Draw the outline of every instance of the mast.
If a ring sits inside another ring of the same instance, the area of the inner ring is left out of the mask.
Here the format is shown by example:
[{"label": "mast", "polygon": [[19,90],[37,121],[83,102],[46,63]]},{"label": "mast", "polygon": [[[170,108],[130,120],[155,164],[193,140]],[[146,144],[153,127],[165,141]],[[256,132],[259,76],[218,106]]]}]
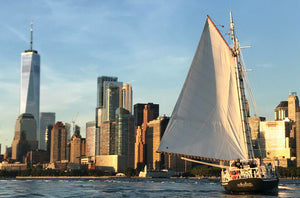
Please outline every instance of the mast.
[{"label": "mast", "polygon": [[31,30],[30,28],[31,32],[31,36],[30,45],[30,49],[32,52],[33,47],[32,49],[33,45],[33,23],[31,20]]},{"label": "mast", "polygon": [[234,25],[232,16],[232,12],[230,12],[230,28],[232,37],[231,38],[233,42],[233,46],[232,49],[234,54],[236,73],[238,92],[241,115],[242,127],[244,136],[244,140],[247,146],[248,155],[249,159],[254,158],[253,146],[252,145],[251,136],[247,113],[247,106],[246,101],[244,84],[243,79],[243,72],[241,66],[240,53],[240,49],[238,40],[235,36]]}]

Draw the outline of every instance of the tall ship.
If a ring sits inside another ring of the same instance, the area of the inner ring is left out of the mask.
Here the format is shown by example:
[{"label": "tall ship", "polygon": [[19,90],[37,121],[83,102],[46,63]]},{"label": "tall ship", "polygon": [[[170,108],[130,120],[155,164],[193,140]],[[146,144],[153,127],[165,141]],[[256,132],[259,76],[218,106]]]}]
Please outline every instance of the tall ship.
[{"label": "tall ship", "polygon": [[186,79],[159,147],[157,152],[180,156],[185,160],[217,167],[221,168],[221,184],[227,193],[274,193],[278,192],[278,184],[279,180],[278,171],[278,165],[275,161],[269,164],[264,164],[261,159],[254,158],[254,154],[251,139],[250,129],[248,121],[247,101],[245,95],[244,81],[247,80],[245,65],[243,63],[239,42],[235,34],[234,24],[231,12],[230,13],[230,35],[232,42],[232,47],[227,43],[218,29],[209,16],[207,16],[206,22],[195,54]]}]

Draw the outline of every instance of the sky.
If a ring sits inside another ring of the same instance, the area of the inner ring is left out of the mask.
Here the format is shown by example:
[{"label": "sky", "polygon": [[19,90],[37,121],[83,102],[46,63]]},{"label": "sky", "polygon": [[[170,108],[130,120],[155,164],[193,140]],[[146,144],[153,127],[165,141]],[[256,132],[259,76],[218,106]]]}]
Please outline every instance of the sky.
[{"label": "sky", "polygon": [[290,92],[299,92],[300,87],[299,68],[300,36],[300,1],[294,0],[286,1],[256,0],[249,1],[231,0],[217,1],[191,0],[187,1],[181,0],[78,0],[44,0],[10,1],[0,0],[0,135],[0,142],[4,154],[5,145],[10,146],[13,139],[15,122],[19,114],[21,53],[30,48],[30,24],[33,20],[33,48],[38,51],[41,57],[41,77],[40,112],[56,112],[56,121],[70,122],[78,115],[75,121],[82,129],[82,133],[85,137],[85,123],[95,119],[97,77],[104,75],[117,77],[120,82],[132,84],[133,92],[133,104],[153,102],[160,104],[160,115],[165,114],[170,116],[179,94],[192,60],[202,32],[207,14],[211,17],[224,36],[225,40],[229,43],[229,11],[233,12],[236,32],[242,46],[253,46],[242,51],[247,68],[252,70],[248,74],[259,115],[265,117],[269,120],[274,120],[274,108],[283,100],[287,100]]}]

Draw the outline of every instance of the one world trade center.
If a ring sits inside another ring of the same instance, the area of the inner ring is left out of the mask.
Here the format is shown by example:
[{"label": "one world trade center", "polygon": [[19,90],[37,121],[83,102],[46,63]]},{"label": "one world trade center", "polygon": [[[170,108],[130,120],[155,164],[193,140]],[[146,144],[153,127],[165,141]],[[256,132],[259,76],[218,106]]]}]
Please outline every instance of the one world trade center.
[{"label": "one world trade center", "polygon": [[39,117],[40,95],[40,56],[36,50],[33,50],[32,45],[32,35],[33,37],[32,22],[31,24],[31,32],[30,49],[28,50],[24,50],[26,51],[21,54],[21,76],[20,99],[20,114],[27,113],[29,113],[33,115],[36,121],[37,125],[36,124],[37,132],[37,141],[39,138]]}]

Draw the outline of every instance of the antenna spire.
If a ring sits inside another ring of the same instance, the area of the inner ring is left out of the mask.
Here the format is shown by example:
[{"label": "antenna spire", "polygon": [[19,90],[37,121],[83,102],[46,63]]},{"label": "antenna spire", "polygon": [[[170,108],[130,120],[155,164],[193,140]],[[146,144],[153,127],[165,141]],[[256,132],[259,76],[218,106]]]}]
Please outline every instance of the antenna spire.
[{"label": "antenna spire", "polygon": [[30,28],[31,34],[30,47],[31,52],[33,48],[32,49],[33,41],[33,23],[31,20],[31,30]]}]

